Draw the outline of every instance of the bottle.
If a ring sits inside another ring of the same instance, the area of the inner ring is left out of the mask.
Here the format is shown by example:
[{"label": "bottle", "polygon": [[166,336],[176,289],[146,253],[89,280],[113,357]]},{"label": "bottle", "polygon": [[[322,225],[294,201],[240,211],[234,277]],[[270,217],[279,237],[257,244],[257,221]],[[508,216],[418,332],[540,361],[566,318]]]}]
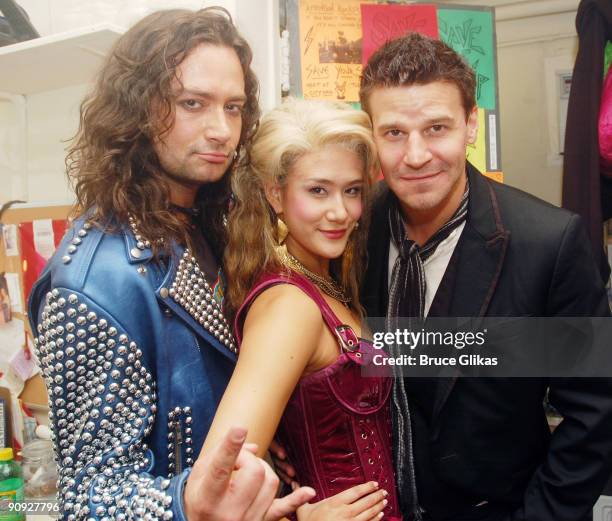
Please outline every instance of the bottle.
[{"label": "bottle", "polygon": [[25,513],[19,509],[11,508],[11,503],[15,506],[22,506],[17,504],[22,502],[24,498],[24,482],[21,468],[13,459],[13,448],[0,448],[0,521],[25,521]]}]

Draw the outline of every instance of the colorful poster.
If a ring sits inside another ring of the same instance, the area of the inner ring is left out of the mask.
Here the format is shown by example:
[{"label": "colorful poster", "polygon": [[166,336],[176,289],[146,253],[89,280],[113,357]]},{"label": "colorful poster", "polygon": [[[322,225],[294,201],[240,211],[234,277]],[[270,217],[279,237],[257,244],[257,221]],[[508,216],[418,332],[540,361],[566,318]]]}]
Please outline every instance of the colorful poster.
[{"label": "colorful poster", "polygon": [[300,60],[303,98],[310,99],[340,100],[350,102],[358,101],[359,84],[362,67],[361,62],[362,33],[360,5],[363,0],[300,0],[299,8]]},{"label": "colorful poster", "polygon": [[[32,286],[42,271],[46,263],[47,257],[51,245],[52,248],[51,255],[61,240],[67,228],[68,221],[60,219],[50,221],[51,226],[37,227],[37,231],[33,222],[20,223],[19,229],[22,257],[22,269],[24,292],[25,299],[28,299]],[[45,238],[42,242],[43,251],[41,252],[36,248],[41,242],[41,234],[36,235],[36,231],[40,232],[42,228],[47,231],[43,234]]]},{"label": "colorful poster", "polygon": [[491,12],[487,10],[438,9],[438,23],[440,38],[466,59],[474,69],[476,73],[476,89],[477,105],[482,108],[492,110],[496,109],[496,92],[495,45],[493,31],[493,21]]},{"label": "colorful poster", "polygon": [[485,136],[486,132],[485,123],[485,113],[484,109],[478,108],[478,131],[475,143],[467,146],[466,156],[467,160],[481,172],[487,172],[486,159],[486,143]]},{"label": "colorful poster", "polygon": [[436,9],[434,5],[422,4],[418,5],[361,5],[361,15],[363,35],[362,64],[365,65],[372,54],[387,41],[404,35],[409,32],[417,32],[435,38],[439,38]]}]

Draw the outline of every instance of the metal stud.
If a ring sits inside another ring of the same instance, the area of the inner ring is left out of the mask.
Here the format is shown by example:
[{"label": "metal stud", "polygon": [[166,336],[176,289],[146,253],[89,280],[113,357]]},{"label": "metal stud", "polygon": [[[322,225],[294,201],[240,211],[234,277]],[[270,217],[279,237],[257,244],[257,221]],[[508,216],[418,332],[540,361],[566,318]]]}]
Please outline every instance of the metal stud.
[{"label": "metal stud", "polygon": [[[115,360],[115,341],[110,338],[118,334],[117,329],[98,317],[73,293],[59,301],[60,292],[55,290],[47,295],[48,306],[43,313],[43,320],[36,329],[41,333],[37,341],[43,373],[51,391],[49,416],[53,426],[52,439],[61,464],[58,488],[60,495],[60,507],[68,519],[85,519],[89,514],[89,485],[95,483],[97,496],[91,498],[94,504],[91,514],[101,519],[126,519],[125,512],[129,505],[124,495],[122,485],[128,474],[121,474],[128,464],[137,473],[150,466],[145,456],[146,444],[139,443],[139,437],[148,435],[152,431],[156,410],[153,377],[138,360],[143,354],[125,334],[118,338],[124,355]],[[130,480],[138,485],[139,497],[131,498],[131,489],[128,495],[144,518],[169,519],[171,499],[149,479],[131,475]],[[59,309],[66,306],[67,301],[72,307],[66,309],[66,315],[76,322],[63,323],[65,316]],[[102,456],[113,448],[116,453],[106,460]],[[123,373],[127,382],[120,388],[118,384]],[[114,379],[107,389],[108,374]],[[77,475],[81,476],[79,485],[73,477]],[[81,339],[75,344],[77,336]]]}]

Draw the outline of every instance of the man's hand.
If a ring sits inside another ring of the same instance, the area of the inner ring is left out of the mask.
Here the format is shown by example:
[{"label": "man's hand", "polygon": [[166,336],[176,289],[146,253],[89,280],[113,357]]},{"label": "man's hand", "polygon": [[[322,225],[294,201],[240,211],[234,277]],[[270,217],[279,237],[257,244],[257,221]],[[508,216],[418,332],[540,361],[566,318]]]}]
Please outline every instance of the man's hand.
[{"label": "man's hand", "polygon": [[294,488],[298,483],[295,481],[296,477],[296,472],[294,468],[288,460],[286,450],[280,444],[273,440],[270,445],[269,450],[277,474],[284,483]]},{"label": "man's hand", "polygon": [[184,490],[184,510],[188,521],[223,521],[227,520],[260,521],[274,521],[289,514],[314,497],[316,491],[307,487],[299,488],[291,494],[280,499],[274,499],[279,480],[267,463],[255,456],[256,446],[249,444],[243,447],[246,436],[246,429],[233,427],[225,436],[219,445],[207,454],[201,453],[194,465]]}]

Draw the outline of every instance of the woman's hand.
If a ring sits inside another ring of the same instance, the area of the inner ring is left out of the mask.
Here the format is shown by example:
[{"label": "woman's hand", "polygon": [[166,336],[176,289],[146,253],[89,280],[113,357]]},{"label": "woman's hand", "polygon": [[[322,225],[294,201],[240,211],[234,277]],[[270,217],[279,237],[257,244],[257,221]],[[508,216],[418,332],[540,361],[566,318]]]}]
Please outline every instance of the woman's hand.
[{"label": "woman's hand", "polygon": [[297,509],[298,521],[373,521],[381,519],[388,501],[384,498],[389,494],[384,490],[380,490],[376,482],[370,482],[355,486],[331,497],[312,504],[308,503]]}]

